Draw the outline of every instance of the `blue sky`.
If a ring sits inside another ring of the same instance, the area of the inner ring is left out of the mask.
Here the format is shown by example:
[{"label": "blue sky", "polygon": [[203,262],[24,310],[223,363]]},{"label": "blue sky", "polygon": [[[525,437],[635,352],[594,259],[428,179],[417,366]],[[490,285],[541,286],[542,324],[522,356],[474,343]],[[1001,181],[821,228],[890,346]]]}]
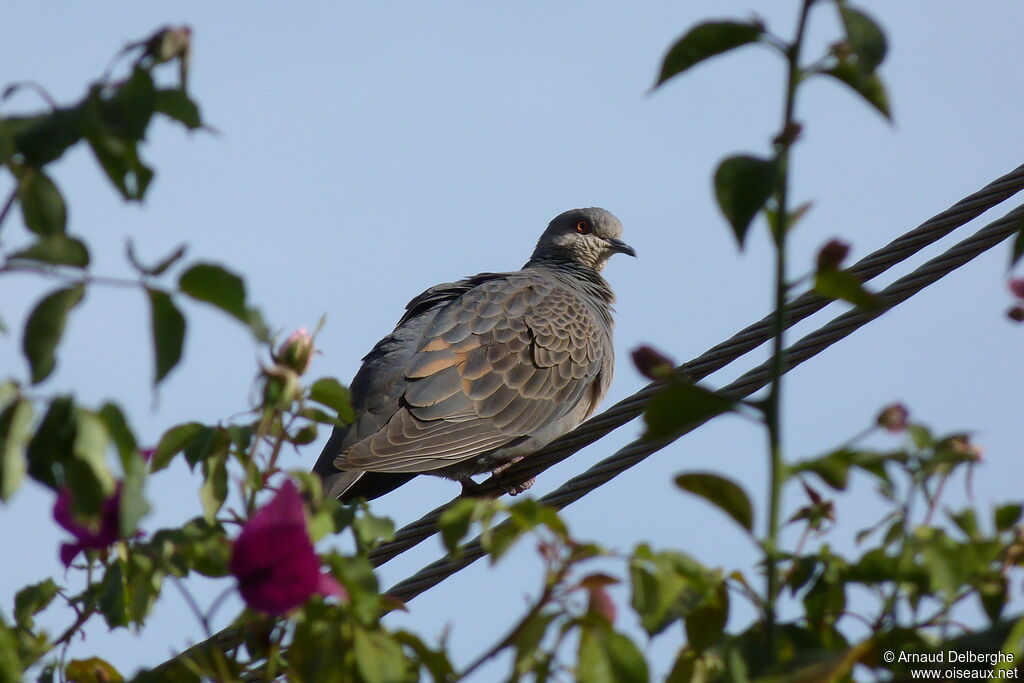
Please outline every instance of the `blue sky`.
[{"label": "blue sky", "polygon": [[[362,355],[395,324],[406,301],[430,285],[478,272],[518,269],[551,216],[574,206],[602,205],[620,218],[639,259],[615,258],[605,273],[619,295],[616,336],[618,369],[606,406],[644,385],[628,361],[629,349],[650,342],[683,362],[769,312],[770,254],[762,225],[756,228],[741,255],[713,201],[710,178],[718,159],[730,153],[766,153],[781,118],[782,62],[761,48],[745,48],[647,94],[665,50],[690,24],[709,17],[762,15],[775,32],[790,35],[797,3],[703,2],[681,3],[307,3],[300,9],[275,3],[105,3],[100,9],[84,4],[8,1],[0,82],[35,79],[62,102],[77,98],[121,46],[167,23],[190,23],[195,33],[190,89],[218,134],[187,135],[165,123],[155,126],[143,153],[159,172],[143,207],[123,205],[84,149],[71,154],[54,172],[70,204],[70,230],[90,239],[97,274],[128,274],[121,253],[127,235],[150,261],[187,242],[191,259],[219,259],[246,276],[251,296],[275,327],[287,331],[327,316],[312,373],[350,380]],[[810,271],[816,249],[834,235],[848,240],[858,259],[1024,161],[1019,72],[1024,7],[1018,3],[890,2],[860,2],[887,29],[891,54],[880,70],[890,90],[895,126],[832,82],[810,82],[798,106],[806,131],[794,157],[795,202],[816,202],[792,236],[793,276]],[[816,455],[861,430],[883,404],[900,399],[937,431],[974,430],[987,462],[975,475],[975,495],[982,506],[1020,496],[1022,333],[1004,318],[1006,245],[953,274],[792,373],[786,387],[788,457]],[[249,405],[258,354],[243,328],[196,305],[190,308],[185,362],[153,396],[146,301],[133,290],[94,288],[69,325],[57,371],[40,392],[72,390],[86,403],[116,397],[148,443],[178,421],[226,419]],[[764,435],[746,420],[723,418],[685,438],[565,511],[574,534],[625,551],[640,541],[683,549],[709,565],[749,570],[756,556],[749,542],[719,513],[673,489],[671,476],[685,470],[713,470],[739,480],[762,510],[766,489]],[[411,603],[394,621],[435,638],[448,626],[453,655],[464,664],[499,638],[540,581],[540,563],[527,544],[494,569],[482,562]],[[48,519],[51,495],[29,485],[3,511],[3,542],[19,559],[0,564],[1,606],[8,611],[14,587],[62,573],[56,554],[62,535]],[[148,626],[139,636],[94,624],[72,655],[99,654],[129,672],[199,638],[201,628],[169,585]],[[148,485],[156,510],[143,524],[151,530],[198,515],[197,481],[180,462]],[[455,484],[424,478],[381,500],[375,510],[404,524],[455,494]],[[640,434],[634,422],[543,475],[534,492],[542,494]],[[864,480],[838,502],[840,528],[832,543],[855,554],[849,537],[873,519],[875,495]],[[2,317],[15,331],[49,282],[7,280],[0,294]],[[388,586],[440,555],[440,542],[430,541],[381,570]],[[816,55],[839,34],[835,13],[824,2],[813,14],[808,55]],[[682,635],[672,630],[649,646],[655,672],[666,672]],[[0,337],[0,362],[11,374],[26,375],[17,333]],[[761,350],[708,380],[720,386],[766,357]],[[326,434],[290,461],[291,468],[311,467]],[[192,586],[201,600],[211,600],[224,584],[199,581]],[[38,107],[27,93],[4,104],[9,113]],[[843,309],[835,304],[797,330],[807,331]],[[24,235],[11,219],[3,235],[13,245]],[[962,232],[925,252],[929,257],[968,233]],[[66,613],[51,620],[54,632],[66,626]]]}]

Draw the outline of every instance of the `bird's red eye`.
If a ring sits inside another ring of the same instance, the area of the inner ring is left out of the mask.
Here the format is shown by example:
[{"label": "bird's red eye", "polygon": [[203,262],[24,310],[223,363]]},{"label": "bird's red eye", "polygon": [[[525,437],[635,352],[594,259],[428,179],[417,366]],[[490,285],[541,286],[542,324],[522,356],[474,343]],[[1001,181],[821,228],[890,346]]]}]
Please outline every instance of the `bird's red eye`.
[{"label": "bird's red eye", "polygon": [[576,229],[578,233],[583,234],[588,234],[592,232],[592,227],[589,221],[585,220],[580,220],[576,225]]}]

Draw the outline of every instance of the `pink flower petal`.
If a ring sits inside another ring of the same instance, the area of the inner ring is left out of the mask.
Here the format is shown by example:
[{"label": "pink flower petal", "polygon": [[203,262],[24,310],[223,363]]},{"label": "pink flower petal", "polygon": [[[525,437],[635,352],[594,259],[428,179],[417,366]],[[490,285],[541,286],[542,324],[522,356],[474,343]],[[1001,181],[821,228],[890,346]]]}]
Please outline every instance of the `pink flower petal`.
[{"label": "pink flower petal", "polygon": [[237,578],[242,596],[250,607],[274,615],[283,614],[306,602],[320,587],[319,561],[308,535],[303,500],[291,480],[284,483],[276,496],[255,514],[244,526],[233,546],[229,567],[232,574]]},{"label": "pink flower petal", "polygon": [[316,592],[321,595],[326,596],[332,596],[337,598],[342,601],[347,600],[348,596],[347,590],[331,575],[327,573],[320,573]]},{"label": "pink flower petal", "polygon": [[1009,281],[1009,288],[1014,295],[1020,299],[1024,299],[1024,278],[1014,278]]}]

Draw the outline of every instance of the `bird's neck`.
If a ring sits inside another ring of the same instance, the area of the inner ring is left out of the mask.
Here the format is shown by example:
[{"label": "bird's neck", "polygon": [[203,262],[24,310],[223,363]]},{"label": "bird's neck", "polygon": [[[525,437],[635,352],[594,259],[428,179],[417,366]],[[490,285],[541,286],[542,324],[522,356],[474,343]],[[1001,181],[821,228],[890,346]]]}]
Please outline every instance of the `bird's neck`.
[{"label": "bird's neck", "polygon": [[592,267],[582,264],[577,261],[548,256],[539,256],[535,255],[524,265],[524,269],[533,268],[546,268],[561,276],[570,278],[581,286],[587,293],[609,305],[615,302],[615,296],[610,286],[600,273]]}]

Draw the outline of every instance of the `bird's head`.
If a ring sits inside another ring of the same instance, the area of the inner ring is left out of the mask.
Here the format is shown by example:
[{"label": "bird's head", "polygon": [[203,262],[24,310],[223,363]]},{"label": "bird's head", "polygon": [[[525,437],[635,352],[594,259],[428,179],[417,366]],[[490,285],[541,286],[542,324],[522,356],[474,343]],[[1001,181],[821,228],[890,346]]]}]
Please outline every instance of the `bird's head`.
[{"label": "bird's head", "polygon": [[541,236],[533,253],[532,260],[567,260],[587,266],[599,272],[614,253],[622,253],[636,257],[636,251],[620,239],[622,228],[620,221],[612,214],[606,210],[594,207],[569,210],[555,217]]}]

